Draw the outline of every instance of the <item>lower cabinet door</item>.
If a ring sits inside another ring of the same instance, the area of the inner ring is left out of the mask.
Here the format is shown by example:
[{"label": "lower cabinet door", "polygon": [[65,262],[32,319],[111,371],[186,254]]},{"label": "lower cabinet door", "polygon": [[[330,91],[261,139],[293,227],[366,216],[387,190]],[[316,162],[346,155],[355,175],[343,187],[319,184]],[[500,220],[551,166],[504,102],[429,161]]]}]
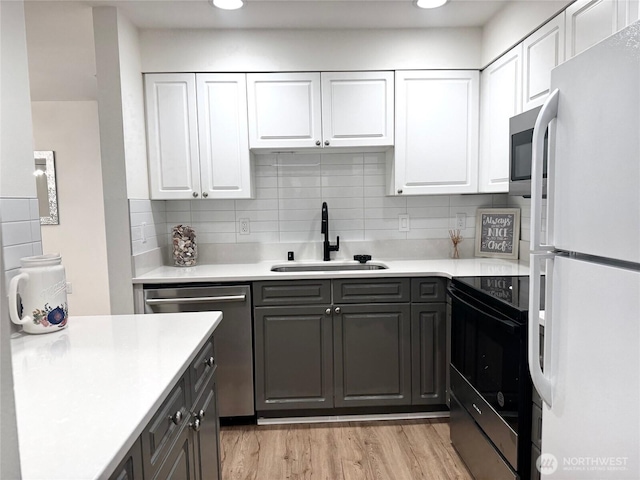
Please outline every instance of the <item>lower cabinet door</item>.
[{"label": "lower cabinet door", "polygon": [[114,472],[109,478],[109,480],[141,480],[143,477],[142,456],[142,452],[140,438],[138,438],[125,457],[114,471]]},{"label": "lower cabinet door", "polygon": [[155,476],[153,480],[196,480],[196,472],[194,458],[194,444],[192,438],[190,428],[183,428],[162,465]]},{"label": "lower cabinet door", "polygon": [[335,397],[334,402],[336,407],[349,407],[391,405],[409,405],[411,401],[411,377],[410,308],[409,304],[377,304],[373,305],[347,305],[334,308],[334,351]]},{"label": "lower cabinet door", "polygon": [[446,403],[447,346],[446,329],[446,303],[433,303],[429,304],[412,304],[412,323],[411,327],[412,347],[412,405],[434,405]]},{"label": "lower cabinet door", "polygon": [[198,475],[198,480],[221,480],[219,445],[219,419],[217,403],[217,396],[216,371],[214,370],[193,409],[193,415],[189,427],[193,431],[195,454],[195,464]]},{"label": "lower cabinet door", "polygon": [[330,308],[322,306],[306,306],[302,307],[258,307],[254,309],[255,335],[256,411],[271,410],[326,408],[333,408],[332,341],[332,317]]}]

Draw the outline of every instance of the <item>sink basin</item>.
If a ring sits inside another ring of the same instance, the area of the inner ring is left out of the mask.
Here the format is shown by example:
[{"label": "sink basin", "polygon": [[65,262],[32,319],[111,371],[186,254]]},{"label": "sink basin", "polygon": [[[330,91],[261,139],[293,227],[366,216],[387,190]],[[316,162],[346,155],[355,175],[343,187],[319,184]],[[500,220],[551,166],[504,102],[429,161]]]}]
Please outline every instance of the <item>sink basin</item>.
[{"label": "sink basin", "polygon": [[356,262],[346,262],[342,263],[334,262],[324,262],[320,263],[292,263],[275,265],[271,267],[271,271],[276,272],[321,272],[344,271],[380,270],[389,268],[386,265],[378,262],[369,262],[364,264]]}]

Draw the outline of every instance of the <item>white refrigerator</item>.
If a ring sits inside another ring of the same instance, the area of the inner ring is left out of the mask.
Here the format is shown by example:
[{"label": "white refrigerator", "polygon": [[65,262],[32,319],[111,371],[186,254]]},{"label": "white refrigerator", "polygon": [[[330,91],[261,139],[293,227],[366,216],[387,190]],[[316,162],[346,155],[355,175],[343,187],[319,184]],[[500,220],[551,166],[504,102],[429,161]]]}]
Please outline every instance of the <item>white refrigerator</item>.
[{"label": "white refrigerator", "polygon": [[[533,146],[529,344],[529,365],[533,383],[543,400],[541,457],[536,459],[542,478],[576,480],[581,479],[640,479],[640,23],[639,21],[552,70],[551,94],[539,114],[534,131]],[[546,241],[542,239],[542,148],[547,125],[550,132]],[[540,361],[539,302],[541,293],[545,295],[545,321],[542,366]],[[546,272],[545,292],[540,291],[540,272]]]}]

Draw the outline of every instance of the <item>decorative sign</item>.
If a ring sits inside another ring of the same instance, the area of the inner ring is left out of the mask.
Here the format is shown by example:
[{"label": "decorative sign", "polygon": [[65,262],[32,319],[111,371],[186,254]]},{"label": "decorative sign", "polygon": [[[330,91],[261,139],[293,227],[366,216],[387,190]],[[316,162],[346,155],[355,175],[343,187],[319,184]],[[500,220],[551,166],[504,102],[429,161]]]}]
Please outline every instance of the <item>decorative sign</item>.
[{"label": "decorative sign", "polygon": [[475,256],[492,257],[510,259],[517,259],[520,235],[520,210],[516,208],[499,208],[495,209],[478,209],[476,216],[476,237]]}]

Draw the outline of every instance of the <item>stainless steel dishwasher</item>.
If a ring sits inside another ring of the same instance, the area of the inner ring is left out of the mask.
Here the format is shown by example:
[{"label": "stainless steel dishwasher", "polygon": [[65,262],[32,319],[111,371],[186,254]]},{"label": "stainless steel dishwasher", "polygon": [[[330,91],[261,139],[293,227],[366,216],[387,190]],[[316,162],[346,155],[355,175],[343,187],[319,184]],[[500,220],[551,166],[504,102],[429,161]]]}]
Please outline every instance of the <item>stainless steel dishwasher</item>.
[{"label": "stainless steel dishwasher", "polygon": [[152,288],[145,286],[144,293],[144,313],[166,313],[212,311],[223,311],[223,319],[216,331],[214,338],[215,357],[218,368],[218,393],[219,413],[221,417],[249,416],[254,415],[253,364],[253,351],[251,305],[251,292],[249,284],[236,286],[187,286]]}]

